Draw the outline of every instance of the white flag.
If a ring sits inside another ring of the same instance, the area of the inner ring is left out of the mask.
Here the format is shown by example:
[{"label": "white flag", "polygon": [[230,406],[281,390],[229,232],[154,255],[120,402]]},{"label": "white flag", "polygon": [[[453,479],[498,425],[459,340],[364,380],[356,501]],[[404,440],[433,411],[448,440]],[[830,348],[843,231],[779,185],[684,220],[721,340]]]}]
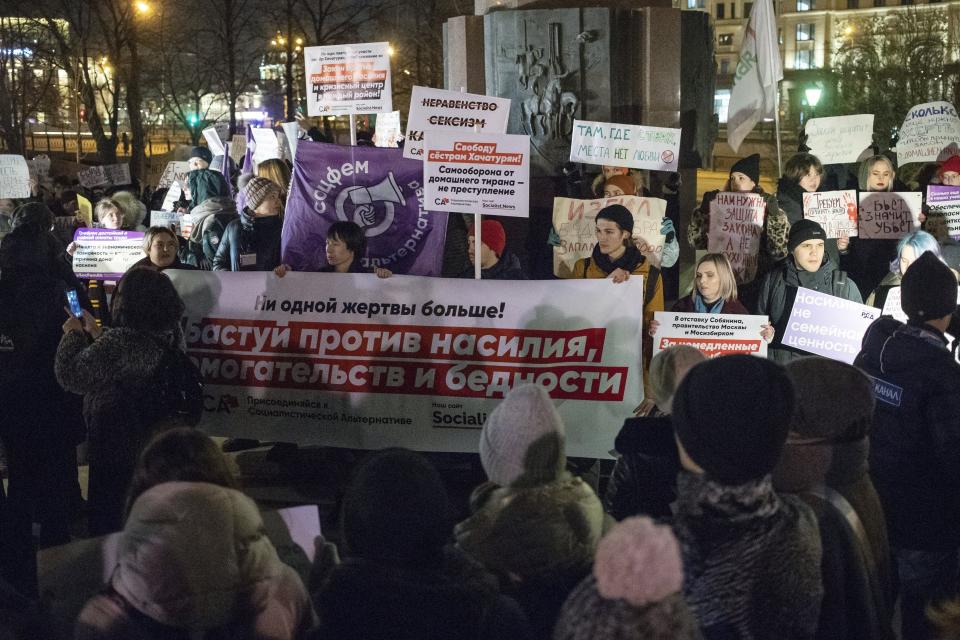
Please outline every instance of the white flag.
[{"label": "white flag", "polygon": [[727,140],[733,150],[737,151],[743,140],[760,120],[773,117],[777,106],[777,84],[783,77],[778,41],[776,22],[771,0],[757,0],[753,6],[736,70],[728,111]]}]

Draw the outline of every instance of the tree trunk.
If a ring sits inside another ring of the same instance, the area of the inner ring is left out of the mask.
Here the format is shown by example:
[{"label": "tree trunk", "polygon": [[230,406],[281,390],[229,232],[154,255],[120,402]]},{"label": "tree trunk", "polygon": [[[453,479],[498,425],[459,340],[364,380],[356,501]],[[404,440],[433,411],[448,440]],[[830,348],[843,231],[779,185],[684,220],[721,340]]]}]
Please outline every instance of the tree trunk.
[{"label": "tree trunk", "polygon": [[131,132],[131,143],[130,170],[132,179],[139,179],[145,176],[144,170],[145,158],[145,135],[142,112],[141,114],[142,98],[140,84],[140,66],[138,52],[137,27],[134,20],[131,24],[131,35],[129,45],[130,56],[129,67],[129,75],[127,79],[126,98],[127,109]]}]

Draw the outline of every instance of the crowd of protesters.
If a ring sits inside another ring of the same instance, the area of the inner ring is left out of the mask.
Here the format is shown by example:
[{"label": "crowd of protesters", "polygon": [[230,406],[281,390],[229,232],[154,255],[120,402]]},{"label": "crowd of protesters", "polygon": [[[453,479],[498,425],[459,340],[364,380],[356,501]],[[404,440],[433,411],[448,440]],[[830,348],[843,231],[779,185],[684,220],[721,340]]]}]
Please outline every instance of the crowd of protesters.
[{"label": "crowd of protesters", "polygon": [[[178,208],[193,215],[193,228],[185,238],[164,227],[145,228],[147,205],[163,195],[131,187],[91,195],[100,227],[144,231],[143,257],[117,282],[76,279],[71,268],[78,188],[58,179],[55,190],[21,202],[0,200],[0,427],[9,483],[0,513],[0,637],[48,638],[37,580],[36,548],[68,543],[82,518],[88,536],[120,532],[117,560],[106,586],[85,605],[76,622],[75,638],[479,639],[908,639],[960,637],[960,365],[948,335],[958,335],[956,256],[942,218],[925,211],[923,228],[895,241],[829,238],[819,223],[803,218],[802,193],[842,188],[902,192],[894,158],[875,154],[856,167],[825,167],[809,152],[789,158],[775,194],[762,191],[759,155],[734,163],[724,190],[760,193],[765,204],[756,275],[745,282],[720,252],[698,258],[692,291],[667,296],[665,283],[676,275],[679,180],[667,177],[674,197],[661,231],[666,239],[659,267],[633,236],[634,217],[623,205],[609,205],[596,215],[597,248],[573,267],[574,278],[644,279],[643,337],[656,333],[655,310],[691,313],[764,315],[769,358],[733,355],[710,359],[691,347],[666,348],[644,366],[645,401],[610,444],[617,458],[609,480],[583,475],[566,458],[565,425],[548,393],[534,385],[516,387],[487,418],[479,435],[479,462],[487,478],[461,507],[430,460],[413,450],[387,449],[367,455],[343,492],[337,523],[323,523],[337,544],[320,537],[309,576],[297,573],[265,534],[263,518],[222,449],[195,428],[200,417],[181,385],[194,384],[180,322],[185,308],[165,269],[289,272],[279,251],[291,168],[280,159],[261,163],[255,174],[217,170],[229,161],[197,146]],[[799,286],[882,308],[890,289],[899,286],[906,323],[884,315],[869,327],[854,366],[805,354],[781,341]],[[498,221],[485,217],[477,250],[472,223],[451,253],[463,258],[445,275],[519,281],[531,274]],[[326,236],[326,271],[391,277],[389,269],[365,267],[366,237],[356,223],[338,222]],[[577,197],[646,194],[641,174],[606,166],[592,183],[566,181]],[[706,250],[711,202],[718,192],[709,192],[684,229],[690,246]],[[960,182],[960,156],[920,174],[941,185]],[[88,499],[82,500],[77,475],[77,444],[87,441]],[[66,291],[76,291],[80,314],[64,309]]]}]

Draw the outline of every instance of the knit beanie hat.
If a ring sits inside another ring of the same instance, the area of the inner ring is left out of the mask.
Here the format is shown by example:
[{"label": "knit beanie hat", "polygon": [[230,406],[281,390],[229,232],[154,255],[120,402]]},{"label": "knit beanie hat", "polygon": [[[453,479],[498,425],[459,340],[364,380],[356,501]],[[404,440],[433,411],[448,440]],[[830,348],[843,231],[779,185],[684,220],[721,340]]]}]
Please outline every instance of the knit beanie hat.
[{"label": "knit beanie hat", "polygon": [[871,381],[857,368],[843,362],[820,357],[806,357],[787,363],[785,369],[793,384],[796,397],[796,407],[791,431],[805,438],[822,438],[834,443],[851,442],[866,437],[873,418],[874,408],[874,397]]},{"label": "knit beanie hat", "polygon": [[763,478],[775,468],[782,451],[792,419],[795,403],[793,385],[782,367],[767,359],[744,355],[732,355],[709,360],[690,369],[673,398],[673,423],[678,439],[689,456],[710,477],[724,484],[736,485]]},{"label": "knit beanie hat", "polygon": [[348,552],[352,555],[397,566],[421,568],[425,565],[433,567],[443,559],[442,548],[452,533],[453,523],[449,499],[440,475],[427,459],[415,452],[393,448],[373,453],[358,469],[345,494],[343,509],[343,536]]},{"label": "knit beanie hat", "polygon": [[553,481],[564,470],[566,461],[564,453],[565,439],[563,422],[548,394],[534,383],[514,388],[490,414],[484,424],[480,437],[479,450],[482,465],[490,481],[504,488],[520,481],[524,484],[538,484]]},{"label": "knit beanie hat", "polygon": [[625,195],[636,195],[637,185],[633,177],[629,174],[625,175],[615,175],[605,180],[604,187],[609,185],[618,187],[623,193]]},{"label": "knit beanie hat", "polygon": [[788,251],[791,252],[797,247],[808,240],[826,240],[826,233],[820,224],[810,219],[801,219],[791,225],[788,242]]},{"label": "knit beanie hat", "polygon": [[759,154],[753,154],[739,160],[731,167],[730,172],[731,176],[735,172],[742,173],[747,176],[755,183],[759,183],[760,175],[760,158]]},{"label": "knit beanie hat", "polygon": [[614,222],[624,231],[632,232],[634,227],[634,218],[630,211],[622,205],[618,204],[614,204],[601,209],[596,216],[596,220],[606,219]]},{"label": "knit beanie hat", "polygon": [[938,319],[951,314],[957,309],[958,282],[951,269],[931,252],[927,251],[922,254],[909,268],[903,276],[901,288],[901,305],[910,322],[920,324],[933,319]]},{"label": "knit beanie hat", "polygon": [[200,146],[192,147],[190,154],[190,158],[199,158],[210,164],[213,158],[212,153],[209,148]]},{"label": "knit beanie hat", "polygon": [[936,175],[941,176],[946,172],[955,172],[960,173],[960,155],[954,155],[947,159],[939,168]]},{"label": "knit beanie hat", "polygon": [[251,211],[255,211],[267,198],[272,193],[279,196],[280,192],[280,188],[273,182],[266,178],[255,176],[248,181],[244,188],[244,194],[246,201],[246,207]]},{"label": "knit beanie hat", "polygon": [[[506,241],[505,231],[501,223],[495,220],[484,219],[481,223],[481,242],[486,245],[500,258],[504,252]],[[475,237],[475,225],[469,229],[469,235],[471,238]]]},{"label": "knit beanie hat", "polygon": [[699,638],[698,625],[679,593],[684,580],[678,542],[669,527],[655,524],[647,517],[631,517],[614,526],[598,545],[593,572],[571,594],[561,609],[554,635],[554,640],[592,640],[599,637],[608,640],[632,640],[638,638],[663,640]]}]

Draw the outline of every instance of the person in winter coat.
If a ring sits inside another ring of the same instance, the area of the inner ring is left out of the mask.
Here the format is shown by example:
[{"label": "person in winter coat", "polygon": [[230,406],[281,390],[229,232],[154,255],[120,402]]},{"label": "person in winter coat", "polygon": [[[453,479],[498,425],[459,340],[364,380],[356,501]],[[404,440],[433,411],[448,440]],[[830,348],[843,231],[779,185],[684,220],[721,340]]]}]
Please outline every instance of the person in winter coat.
[{"label": "person in winter coat", "polygon": [[[791,157],[784,166],[784,174],[778,182],[777,191],[777,199],[779,207],[787,215],[790,225],[804,218],[803,203],[803,194],[816,192],[821,190],[824,171],[823,165],[815,155],[808,153],[798,153]],[[840,265],[840,256],[847,252],[850,242],[850,238],[828,238],[825,243],[825,253],[836,264]]]},{"label": "person in winter coat", "polygon": [[238,217],[237,210],[234,199],[228,196],[209,197],[190,211],[193,222],[193,226],[186,243],[180,249],[181,261],[204,270],[211,270],[218,249],[227,225]]},{"label": "person in winter coat", "polygon": [[190,195],[190,211],[204,203],[207,199],[217,197],[231,197],[230,187],[222,174],[207,168],[191,170],[187,175],[188,187]]},{"label": "person in winter coat", "polygon": [[78,640],[162,640],[192,637],[217,638],[249,638],[257,640],[298,640],[315,621],[308,596],[298,575],[277,557],[277,552],[265,534],[263,521],[255,502],[235,489],[199,482],[166,482],[148,489],[135,501],[119,538],[118,560],[105,592],[90,599],[77,618],[74,637]]},{"label": "person in winter coat", "polygon": [[499,594],[495,578],[460,553],[446,545],[452,529],[451,506],[441,477],[422,455],[402,449],[388,449],[374,454],[361,465],[349,486],[343,503],[342,524],[345,560],[326,570],[313,590],[313,598],[320,621],[319,627],[309,636],[318,640],[438,640],[453,638],[484,640],[529,639],[529,625],[516,602]]},{"label": "person in winter coat", "polygon": [[369,269],[363,266],[362,261],[366,254],[367,242],[364,230],[358,225],[351,221],[338,221],[329,227],[325,244],[325,255],[327,266],[320,269],[321,272],[334,273],[374,273],[381,278],[391,277],[392,272],[386,268],[380,267]]},{"label": "person in winter coat", "polygon": [[[749,309],[753,306],[757,293],[757,285],[766,273],[772,269],[776,262],[784,258],[788,254],[787,243],[790,225],[788,217],[780,208],[774,195],[766,194],[759,185],[760,175],[760,158],[758,153],[736,161],[731,168],[728,181],[723,190],[727,192],[745,192],[762,194],[767,203],[762,232],[755,276],[751,281],[739,282],[741,298]],[[720,191],[712,191],[704,194],[700,207],[693,212],[687,229],[688,239],[691,246],[698,250],[707,250],[710,225],[710,205]]]},{"label": "person in winter coat", "polygon": [[70,541],[70,523],[80,499],[75,446],[84,440],[81,398],[65,392],[54,377],[53,365],[60,337],[67,290],[75,290],[82,305],[90,310],[83,288],[62,256],[63,248],[50,231],[54,215],[44,204],[30,203],[19,206],[13,216],[12,230],[0,245],[0,420],[0,436],[5,450],[8,469],[8,500],[0,509],[3,544],[0,548],[0,574],[24,595],[36,595],[37,583],[32,523],[41,523],[40,540],[42,546],[64,544]]},{"label": "person in winter coat", "polygon": [[790,255],[765,276],[761,284],[756,314],[769,316],[771,324],[764,328],[764,338],[772,343],[767,354],[772,359],[782,363],[810,354],[782,342],[789,320],[798,289],[802,287],[838,297],[858,303],[862,301],[857,285],[824,254],[826,234],[821,226],[812,220],[804,219],[791,226],[788,245]]},{"label": "person in winter coat", "polygon": [[599,542],[592,573],[579,584],[563,605],[553,636],[554,640],[636,640],[698,640],[700,635],[696,621],[682,597],[683,574],[678,543],[669,527],[655,524],[649,518],[633,517],[618,524]]},{"label": "person in winter coat", "polygon": [[890,550],[883,510],[868,472],[868,432],[873,419],[874,405],[872,383],[860,370],[846,363],[812,356],[791,362],[785,367],[795,387],[798,405],[783,454],[773,475],[774,487],[779,491],[797,495],[813,508],[819,520],[823,550],[822,570],[825,594],[816,638],[887,640],[894,638],[892,624],[894,597]]},{"label": "person in winter coat", "polygon": [[281,266],[281,233],[282,229],[280,191],[274,183],[264,178],[254,177],[246,185],[244,191],[247,206],[240,214],[239,218],[233,220],[227,225],[213,261],[213,271],[267,271],[274,270]]},{"label": "person in winter coat", "polygon": [[744,355],[731,355],[709,360],[693,368],[682,381],[673,401],[673,419],[683,471],[678,476],[678,498],[673,527],[681,546],[684,570],[684,597],[699,621],[704,638],[811,639],[816,633],[823,591],[820,572],[821,546],[815,514],[799,499],[774,492],[771,476],[783,449],[795,407],[793,387],[783,368],[770,360]]},{"label": "person in winter coat", "polygon": [[651,386],[657,399],[655,409],[649,414],[626,419],[614,442],[618,456],[604,498],[604,506],[607,513],[617,520],[641,514],[657,517],[669,517],[672,513],[670,505],[676,500],[676,479],[681,467],[670,416],[673,396],[682,379],[691,368],[706,360],[706,356],[695,348],[685,345],[678,345],[660,351],[652,358],[650,370]]},{"label": "person in winter coat", "polygon": [[146,256],[132,265],[130,269],[144,267],[162,271],[167,269],[197,270],[195,266],[185,264],[180,261],[177,251],[179,247],[179,239],[169,227],[150,227],[144,234],[143,250]]},{"label": "person in winter coat", "polygon": [[[506,236],[502,224],[496,220],[484,219],[481,223],[481,248],[480,259],[482,279],[503,280],[525,280],[526,278],[519,259],[516,255],[506,249]],[[474,278],[476,257],[475,256],[475,224],[469,231],[467,251],[470,264],[459,277],[463,278]]]},{"label": "person in winter coat", "polygon": [[909,319],[906,325],[886,315],[871,323],[863,339],[863,347],[854,364],[872,377],[876,406],[870,445],[870,472],[884,509],[899,576],[903,639],[930,638],[923,611],[930,603],[956,596],[960,559],[960,393],[960,369],[943,336],[957,312],[957,279],[951,270],[929,251],[920,256],[903,276],[901,293],[903,310]]},{"label": "person in winter coat", "polygon": [[122,227],[126,229],[141,231],[145,231],[144,221],[148,222],[147,217],[148,213],[145,205],[134,193],[127,191],[119,191],[111,194],[110,199],[120,207],[124,221]]},{"label": "person in winter coat", "polygon": [[903,275],[913,262],[922,254],[929,251],[944,262],[940,246],[935,237],[924,231],[917,230],[908,234],[898,241],[894,260],[890,264],[890,271],[881,281],[877,288],[873,290],[866,300],[866,304],[883,310],[889,291],[900,286]]},{"label": "person in winter coat", "polygon": [[487,418],[480,436],[480,459],[489,481],[475,489],[471,498],[472,515],[455,527],[457,546],[498,576],[507,594],[515,597],[529,618],[537,638],[549,638],[561,605],[569,593],[589,572],[595,549],[606,523],[601,503],[591,487],[566,471],[564,425],[550,398],[540,386],[524,385],[513,389]]},{"label": "person in winter coat", "polygon": [[169,351],[184,349],[180,320],[184,310],[183,303],[167,276],[154,270],[141,268],[129,271],[120,282],[112,303],[113,329],[101,330],[87,313],[82,320],[71,316],[63,325],[63,335],[56,354],[55,371],[57,379],[64,389],[84,396],[83,409],[89,440],[89,486],[88,495],[89,529],[94,536],[120,530],[126,492],[139,454],[158,422],[169,417],[177,408],[162,405],[156,391],[164,374],[164,362]]},{"label": "person in winter coat", "polygon": [[206,169],[209,168],[213,158],[212,152],[208,147],[196,146],[191,149],[189,158],[188,159],[188,167],[190,171]]},{"label": "person in winter coat", "polygon": [[[638,185],[634,178],[628,175],[612,175],[603,182],[603,198],[610,198],[622,196],[636,195],[649,196],[648,192],[640,185],[638,192]],[[679,257],[679,244],[677,240],[673,221],[668,217],[663,217],[660,233],[665,236],[665,239],[661,256],[661,269],[667,269],[675,265]]]}]

